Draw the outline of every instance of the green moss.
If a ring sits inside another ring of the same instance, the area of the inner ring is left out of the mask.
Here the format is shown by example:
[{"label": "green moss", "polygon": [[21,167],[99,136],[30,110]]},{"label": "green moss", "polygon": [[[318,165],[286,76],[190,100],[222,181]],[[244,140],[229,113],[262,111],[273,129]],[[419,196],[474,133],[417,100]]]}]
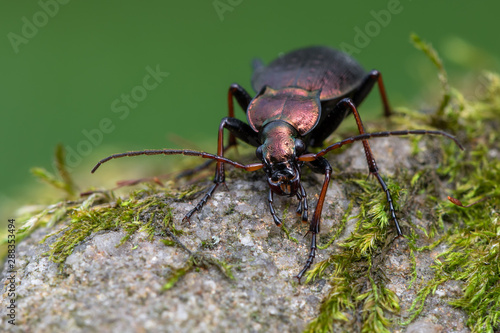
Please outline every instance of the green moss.
[{"label": "green moss", "polygon": [[438,108],[435,113],[431,117],[431,121],[434,126],[438,127],[442,127],[442,119],[446,123],[448,119],[443,119],[445,109],[448,105],[451,97],[450,90],[447,73],[443,65],[442,61],[437,53],[432,47],[431,45],[421,40],[419,36],[415,34],[411,34],[410,38],[416,48],[422,50],[436,67],[438,70],[438,75],[443,91],[442,98]]},{"label": "green moss", "polygon": [[[23,224],[16,232],[16,242],[20,242],[33,231],[41,225],[52,226],[66,217],[69,210],[74,206],[81,204],[86,205],[85,201],[73,201],[76,197],[77,187],[70,175],[65,164],[65,151],[62,145],[60,144],[56,146],[54,157],[54,164],[57,170],[57,176],[42,168],[36,167],[31,169],[32,174],[40,180],[47,183],[58,190],[62,190],[67,200],[58,202],[57,203],[45,206],[29,207],[30,209],[21,216],[17,217],[16,225]],[[0,261],[6,257],[7,249],[8,233],[6,228],[0,232]]]},{"label": "green moss", "polygon": [[[54,262],[62,264],[73,251],[74,247],[83,241],[89,236],[103,230],[118,229],[126,230],[126,234],[117,246],[121,245],[131,237],[135,232],[140,231],[147,232],[151,241],[155,234],[161,234],[165,227],[173,228],[171,209],[165,202],[161,196],[150,194],[143,190],[134,192],[127,200],[118,199],[114,202],[95,206],[81,205],[80,207],[72,209],[69,215],[70,219],[69,223],[61,230],[46,236],[44,240],[52,236],[56,235],[56,240],[50,245],[50,249],[47,253]],[[89,199],[95,200],[99,195],[93,194]]]},{"label": "green moss", "polygon": [[[353,178],[348,181],[356,185],[357,189],[352,193],[352,197],[358,198],[354,204],[360,208],[360,213],[352,217],[358,219],[355,231],[339,244],[339,248],[327,259],[316,264],[306,275],[306,282],[321,277],[326,278],[330,283],[332,289],[322,303],[319,316],[311,322],[306,332],[327,332],[334,331],[333,325],[338,321],[343,321],[355,325],[354,309],[361,309],[359,313],[361,318],[362,332],[388,332],[387,328],[392,324],[384,312],[395,313],[399,312],[399,303],[394,293],[385,286],[385,276],[373,262],[380,262],[383,251],[390,247],[392,236],[388,235],[389,227],[389,213],[385,206],[385,193],[380,190],[378,182],[371,180]],[[399,194],[403,193],[397,184],[388,183],[395,202],[399,200]],[[342,232],[353,205],[350,205],[341,225],[333,239]],[[331,244],[331,239],[327,244]]]},{"label": "green moss", "polygon": [[54,175],[45,169],[37,167],[31,169],[32,174],[39,179],[51,185],[56,188],[61,190],[65,192],[67,198],[71,199],[75,198],[77,192],[76,185],[70,175],[67,169],[65,156],[65,151],[63,145],[59,144],[56,146],[54,162],[58,172],[58,175]]},{"label": "green moss", "polygon": [[447,249],[438,255],[433,268],[436,276],[420,290],[412,308],[412,315],[406,323],[410,322],[423,310],[425,298],[434,292],[439,285],[451,281],[460,281],[463,286],[463,294],[449,302],[451,305],[464,309],[469,316],[467,323],[473,332],[492,332],[500,329],[500,271],[499,267],[500,225],[499,217],[500,197],[500,143],[500,137],[498,129],[500,125],[500,77],[496,74],[488,72],[484,74],[481,94],[470,100],[454,89],[449,105],[444,108],[443,119],[449,119],[448,126],[463,140],[467,147],[466,151],[460,153],[453,145],[443,145],[443,159],[440,167],[436,170],[438,175],[447,179],[455,188],[453,196],[469,203],[484,200],[470,207],[461,207],[450,202],[442,203],[431,197],[429,201],[436,205],[436,219],[442,223],[446,222],[454,226],[430,246],[414,250],[419,251],[427,251],[439,244],[444,244]]},{"label": "green moss", "polygon": [[[433,247],[438,243],[446,245],[447,250],[439,254],[433,267],[435,275],[420,292],[412,307],[413,312],[407,323],[414,319],[422,310],[427,296],[435,291],[438,286],[449,281],[462,281],[464,294],[449,303],[465,310],[469,316],[467,323],[474,332],[493,332],[500,327],[499,317],[500,311],[500,271],[499,267],[500,225],[499,215],[500,197],[500,159],[489,157],[491,151],[498,151],[498,133],[485,129],[477,130],[475,140],[470,142],[469,149],[461,158],[450,158],[436,171],[442,175],[447,175],[455,186],[454,196],[463,201],[473,202],[484,197],[487,200],[467,208],[458,206],[450,202],[437,204],[437,220],[453,223],[453,228],[434,243]],[[499,105],[491,106],[497,109],[496,119],[484,119],[489,125],[498,126],[500,117]],[[480,122],[473,122],[464,126],[477,126]],[[417,251],[428,251],[430,248],[422,248]],[[469,132],[471,128],[464,128],[462,132]],[[495,136],[494,140],[490,140],[493,132]]]},{"label": "green moss", "polygon": [[190,255],[190,257],[184,265],[180,268],[173,270],[170,276],[165,284],[163,285],[162,290],[166,291],[172,288],[178,281],[182,277],[191,271],[196,270],[203,268],[207,269],[211,267],[216,267],[226,278],[230,279],[234,279],[231,270],[232,266],[222,261],[216,259],[211,256],[203,254],[202,252],[197,252]]},{"label": "green moss", "polygon": [[201,247],[204,249],[206,249],[211,250],[215,248],[219,245],[220,239],[218,236],[212,236],[212,239],[209,241],[202,241]]}]

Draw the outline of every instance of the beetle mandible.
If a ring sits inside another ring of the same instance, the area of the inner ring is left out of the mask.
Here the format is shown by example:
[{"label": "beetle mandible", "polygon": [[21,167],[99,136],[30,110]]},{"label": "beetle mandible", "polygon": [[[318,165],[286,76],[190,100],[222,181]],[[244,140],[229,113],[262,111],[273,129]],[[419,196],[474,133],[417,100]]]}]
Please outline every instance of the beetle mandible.
[{"label": "beetle mandible", "polygon": [[[260,61],[254,61],[254,71],[252,85],[257,94],[253,99],[239,84],[231,84],[228,93],[229,116],[222,119],[218,132],[217,155],[197,151],[165,149],[128,152],[112,155],[102,160],[93,168],[92,173],[103,163],[115,158],[143,155],[185,155],[202,157],[211,160],[195,170],[205,167],[211,162],[216,161],[216,167],[214,181],[200,201],[183,219],[188,219],[203,207],[218,187],[225,182],[225,163],[248,171],[264,169],[269,187],[268,202],[271,215],[276,225],[280,226],[282,222],[273,206],[273,194],[298,198],[298,212],[303,222],[308,222],[308,205],[306,193],[300,179],[302,167],[306,164],[313,172],[323,174],[324,180],[313,215],[309,222],[309,232],[311,236],[311,244],[308,258],[303,268],[297,275],[298,281],[311,266],[316,255],[316,237],[320,230],[321,214],[332,170],[330,164],[323,156],[332,150],[357,141],[362,141],[370,174],[376,178],[386,195],[390,213],[398,236],[402,235],[393,204],[391,194],[379,172],[368,139],[393,135],[423,134],[440,135],[450,138],[463,150],[456,138],[446,132],[427,130],[412,130],[366,133],[357,108],[377,82],[385,114],[389,116],[391,111],[380,71],[374,70],[367,72],[353,59],[345,53],[326,47],[317,46],[295,50],[280,57],[266,66]],[[353,114],[360,134],[335,143],[315,153],[309,152],[309,147],[321,147],[324,141],[349,114]],[[256,155],[260,162],[246,165],[224,158],[224,152],[230,147],[236,145],[236,138],[256,147]],[[234,117],[233,98],[246,113],[248,124]],[[228,144],[224,146],[224,128],[230,132]]]}]

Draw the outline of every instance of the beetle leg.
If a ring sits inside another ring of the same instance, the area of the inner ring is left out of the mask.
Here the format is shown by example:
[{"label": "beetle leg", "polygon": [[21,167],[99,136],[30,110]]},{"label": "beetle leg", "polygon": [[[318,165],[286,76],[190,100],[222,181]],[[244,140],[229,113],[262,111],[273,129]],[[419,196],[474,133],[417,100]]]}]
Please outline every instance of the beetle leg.
[{"label": "beetle leg", "polygon": [[382,78],[382,74],[377,70],[372,70],[364,79],[364,80],[360,85],[352,99],[355,105],[359,106],[361,103],[371,91],[375,83],[378,83],[378,86],[384,109],[384,116],[389,117],[391,114],[391,108],[387,96]]},{"label": "beetle leg", "polygon": [[[228,99],[228,117],[234,118],[234,108],[233,97],[235,98],[242,109],[245,113],[251,101],[251,97],[246,90],[237,83],[233,83],[229,88],[227,97]],[[181,178],[190,176],[199,172],[210,166],[215,160],[209,160],[194,168],[186,170],[178,174],[175,178]],[[230,131],[228,143],[224,148],[224,151],[226,151],[237,144],[236,140],[236,136]]]},{"label": "beetle leg", "polygon": [[[234,109],[233,96],[240,106],[242,110],[246,113],[248,107],[252,99],[246,90],[237,83],[232,83],[228,91],[228,117],[234,118]],[[228,143],[226,149],[233,146],[236,146],[236,138],[234,134],[230,132]]]},{"label": "beetle leg", "polygon": [[[208,160],[203,163],[193,168],[185,170],[179,173],[176,177],[178,179],[191,176],[209,167],[216,160]],[[224,151],[228,150],[233,145],[228,145],[224,147]]]},{"label": "beetle leg", "polygon": [[296,212],[298,216],[301,216],[302,212],[302,198],[299,192],[298,191],[296,195],[299,202],[298,206],[297,207]]},{"label": "beetle leg", "polygon": [[300,183],[300,192],[297,192],[297,197],[299,201],[299,204],[296,211],[299,216],[301,216],[302,223],[303,222],[307,222],[308,216],[308,206],[306,193],[302,185]]},{"label": "beetle leg", "polygon": [[324,156],[329,152],[347,145],[351,144],[355,142],[367,140],[374,138],[379,138],[393,136],[420,135],[430,135],[443,136],[453,141],[461,150],[465,149],[463,145],[459,142],[457,138],[450,134],[442,131],[429,130],[421,129],[415,130],[404,130],[390,131],[367,133],[361,134],[351,137],[342,140],[332,144],[316,153],[306,153],[301,155],[297,157],[297,160],[303,162],[310,162],[314,161],[320,157]]},{"label": "beetle leg", "polygon": [[[219,127],[218,136],[218,144],[217,155],[223,157],[224,153],[223,137],[224,129],[228,130],[238,138],[254,146],[259,144],[257,133],[247,124],[236,118],[225,117],[222,120]],[[221,161],[217,161],[215,174],[213,184],[195,207],[187,213],[183,220],[189,220],[192,215],[197,211],[200,211],[201,209],[212,195],[219,185],[225,184],[225,174],[224,163]]]},{"label": "beetle leg", "polygon": [[[333,105],[327,101],[326,104],[322,102],[322,107],[325,114],[323,121],[315,128],[309,142],[312,147],[321,147],[323,142],[340,124],[348,114],[345,109],[339,108],[340,103]],[[387,96],[381,74],[378,70],[373,70],[365,76],[362,82],[354,92],[344,97],[351,97],[354,104],[358,107],[370,92],[375,84],[378,83],[379,90],[382,101],[385,116],[389,117],[391,113],[391,108]]]},{"label": "beetle leg", "polygon": [[228,91],[228,101],[229,117],[234,117],[234,115],[233,96],[237,101],[240,106],[245,113],[246,113],[248,106],[250,103],[252,98],[251,97],[245,89],[238,84],[236,83],[232,83]]},{"label": "beetle leg", "polygon": [[201,210],[202,207],[206,204],[208,200],[213,194],[216,189],[220,184],[220,183],[214,181],[214,183],[205,194],[201,200],[199,201],[197,205],[184,216],[183,221],[189,221],[192,215],[197,211]]},{"label": "beetle leg", "polygon": [[309,255],[305,265],[296,277],[300,281],[303,275],[311,266],[314,260],[316,252],[316,236],[320,231],[321,215],[325,198],[329,183],[332,169],[329,163],[325,158],[319,157],[319,158],[309,163],[309,164],[314,172],[319,172],[324,173],[324,181],[315,210],[313,217],[310,223],[310,227],[308,233],[311,233],[311,243]]},{"label": "beetle leg", "polygon": [[273,192],[270,190],[269,189],[268,200],[269,204],[270,212],[276,225],[279,227],[281,227],[282,223],[282,221],[276,214],[275,210],[273,206]]},{"label": "beetle leg", "polygon": [[[387,201],[389,205],[390,214],[395,224],[398,236],[402,235],[401,229],[396,216],[394,207],[392,197],[388,188],[384,181],[378,172],[378,168],[370,146],[368,140],[362,140],[362,142],[370,174],[374,175],[377,179],[386,195]],[[351,99],[346,98],[340,101],[339,104],[351,109],[356,121],[360,134],[365,134],[364,127],[359,114],[354,103]]]}]

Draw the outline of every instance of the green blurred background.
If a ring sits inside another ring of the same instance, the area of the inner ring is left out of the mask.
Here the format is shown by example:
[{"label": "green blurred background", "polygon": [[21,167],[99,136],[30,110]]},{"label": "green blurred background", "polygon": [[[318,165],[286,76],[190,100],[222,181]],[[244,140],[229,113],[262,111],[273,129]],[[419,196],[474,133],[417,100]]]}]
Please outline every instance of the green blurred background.
[{"label": "green blurred background", "polygon": [[[318,44],[336,47],[349,45],[356,48],[354,55],[366,69],[376,68],[383,73],[392,105],[417,105],[414,98],[424,91],[429,96],[428,105],[434,103],[439,88],[433,67],[428,60],[409,43],[409,34],[414,31],[437,48],[453,78],[482,69],[498,70],[497,56],[500,52],[497,36],[500,2],[446,1],[266,1],[260,0],[158,1],[78,1],[74,0],[4,1],[0,4],[0,108],[2,123],[0,153],[2,160],[0,199],[2,221],[11,215],[20,204],[43,203],[50,199],[27,195],[41,186],[28,171],[32,166],[40,166],[52,170],[53,149],[60,142],[69,150],[68,162],[81,190],[101,185],[102,177],[89,177],[89,170],[95,162],[110,153],[149,148],[180,147],[172,135],[182,137],[203,149],[214,151],[219,120],[227,114],[226,90],[232,82],[238,82],[253,94],[250,84],[252,58],[261,57],[266,63],[282,53],[303,46]],[[128,162],[106,165],[110,184],[124,177]],[[372,95],[364,108],[374,116],[381,114],[377,93]],[[169,75],[145,82],[150,90],[144,90],[144,77],[157,68]],[[159,160],[139,157],[135,162],[146,166]],[[133,94],[129,107],[121,98]],[[146,176],[137,170],[136,177]]]}]

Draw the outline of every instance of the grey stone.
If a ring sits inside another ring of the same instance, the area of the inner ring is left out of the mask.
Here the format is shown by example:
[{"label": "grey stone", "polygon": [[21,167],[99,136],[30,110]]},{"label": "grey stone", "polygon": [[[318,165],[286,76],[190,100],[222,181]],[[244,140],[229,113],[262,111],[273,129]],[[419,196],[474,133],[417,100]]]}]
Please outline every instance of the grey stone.
[{"label": "grey stone", "polygon": [[[125,234],[122,230],[108,230],[92,235],[76,247],[59,271],[58,266],[43,255],[57,236],[53,236],[41,245],[40,240],[55,229],[40,228],[17,246],[17,326],[8,325],[4,313],[8,295],[3,288],[1,326],[17,332],[300,332],[317,316],[321,302],[331,289],[329,282],[324,280],[299,285],[294,277],[302,269],[309,251],[310,237],[303,237],[309,226],[300,222],[295,213],[296,198],[276,198],[276,208],[279,213],[288,207],[285,223],[292,237],[298,239],[297,243],[276,226],[268,211],[267,200],[268,189],[263,173],[258,177],[246,174],[227,178],[228,189],[217,192],[199,214],[195,214],[189,223],[183,223],[182,218],[197,200],[179,202],[167,196],[161,198],[173,208],[176,227],[185,231],[178,239],[191,251],[201,250],[206,255],[231,264],[235,280],[229,280],[215,267],[192,270],[167,291],[161,291],[173,270],[184,266],[190,256],[182,248],[163,245],[157,235],[151,242],[145,233],[137,232],[121,246],[116,247]],[[408,288],[411,272],[408,243],[402,238],[396,240],[381,264],[387,276],[388,286],[400,299],[402,320],[406,317],[419,285],[431,278],[432,253],[416,253],[418,281]],[[407,328],[406,332],[467,332],[465,313],[446,304],[449,297],[460,292],[459,283],[445,283],[435,295],[430,295],[418,320]],[[423,157],[410,158],[410,142],[404,139],[386,138],[372,141],[382,174],[392,174],[399,168],[412,169]],[[349,189],[334,176],[324,203],[322,235],[335,231],[350,201]],[[368,174],[361,146],[355,145],[332,159],[332,163],[341,168],[353,167]],[[323,179],[306,174],[304,184],[308,195],[311,217]],[[316,262],[326,259],[336,247],[334,243],[329,249],[318,250]],[[350,218],[341,238],[345,238],[354,230],[356,219]],[[397,325],[392,329],[401,333],[406,329]],[[60,228],[70,221],[66,220],[54,228]],[[351,216],[360,211],[355,205]]]}]

